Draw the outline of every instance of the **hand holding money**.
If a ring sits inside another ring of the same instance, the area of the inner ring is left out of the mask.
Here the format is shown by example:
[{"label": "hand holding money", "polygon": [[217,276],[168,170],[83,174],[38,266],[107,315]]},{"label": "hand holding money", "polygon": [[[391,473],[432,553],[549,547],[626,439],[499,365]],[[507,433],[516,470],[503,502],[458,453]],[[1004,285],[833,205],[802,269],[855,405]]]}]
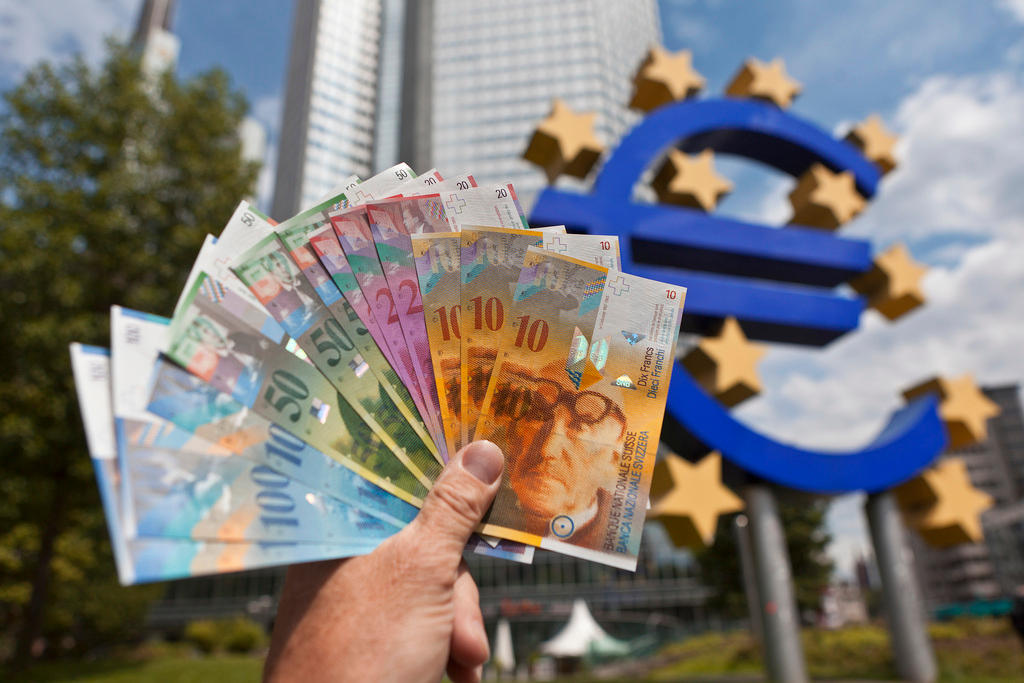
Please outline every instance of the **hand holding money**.
[{"label": "hand holding money", "polygon": [[416,520],[368,555],[344,561],[330,561],[294,566],[289,570],[279,608],[265,674],[266,680],[357,681],[393,680],[435,683],[445,671],[454,683],[479,680],[478,671],[490,654],[479,605],[477,588],[461,557],[462,549],[496,495],[503,465],[500,449],[487,442],[474,442],[455,455],[435,484]]},{"label": "hand holding money", "polygon": [[[317,205],[278,225],[242,201],[218,237],[207,236],[171,319],[114,306],[110,350],[72,345],[73,366],[90,451],[123,584],[364,555],[379,546],[386,557],[396,544],[428,560],[445,557],[453,573],[461,550],[529,563],[537,546],[625,569],[635,569],[686,289],[622,274],[616,237],[567,234],[564,226],[529,228],[511,183],[478,187],[471,174],[446,179],[434,169],[418,177],[402,163],[362,183],[354,177]],[[458,450],[474,439],[492,440],[507,458],[503,478],[491,485],[478,511],[450,483],[473,469],[472,450]]]}]

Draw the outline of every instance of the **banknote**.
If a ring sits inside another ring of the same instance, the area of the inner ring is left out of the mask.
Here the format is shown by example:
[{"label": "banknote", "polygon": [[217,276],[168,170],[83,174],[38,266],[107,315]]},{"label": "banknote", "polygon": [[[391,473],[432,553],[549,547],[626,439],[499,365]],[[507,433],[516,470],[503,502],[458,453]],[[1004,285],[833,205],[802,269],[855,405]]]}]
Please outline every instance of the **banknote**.
[{"label": "banknote", "polygon": [[425,192],[430,193],[436,187],[444,182],[444,178],[440,172],[435,168],[431,169],[390,188],[390,196],[411,196]]},{"label": "banknote", "polygon": [[[384,388],[379,377],[363,357],[356,345],[353,324],[348,320],[340,321],[333,316],[323,301],[340,299],[340,293],[305,242],[301,223],[282,234],[269,236],[237,258],[233,270],[273,316],[296,341],[314,364],[361,418],[393,452],[402,451],[418,477],[433,481],[441,473],[442,461],[430,436],[421,425],[419,432],[413,425],[420,422],[417,418],[411,423]],[[223,303],[231,297],[228,292]]]},{"label": "banknote", "polygon": [[119,420],[134,418],[133,427],[124,431],[128,440],[136,443],[221,455],[235,454],[276,470],[301,483],[315,488],[393,524],[405,524],[415,516],[416,508],[386,492],[223,393],[160,356],[169,343],[169,322],[166,318],[119,307],[112,307],[111,332],[114,351],[111,370],[115,372],[114,399],[120,408]]},{"label": "banknote", "polygon": [[349,175],[333,186],[331,190],[315,202],[314,206],[330,201],[334,203],[333,208],[347,208],[348,204],[348,200],[345,193],[349,192],[362,182],[357,175]]},{"label": "banknote", "polygon": [[[394,189],[411,179],[416,179],[416,175],[407,163],[401,162],[352,187],[344,193],[349,206],[357,206],[372,200],[389,197],[395,194]],[[345,208],[343,205],[338,208]]]},{"label": "banknote", "polygon": [[[441,464],[445,461],[434,444],[439,443],[440,428],[436,413],[422,393],[411,366],[412,358],[409,349],[392,338],[394,331],[377,325],[372,329],[370,321],[376,322],[371,314],[364,318],[346,299],[354,293],[348,289],[343,290],[326,268],[318,259],[315,248],[310,241],[314,232],[323,226],[326,217],[323,210],[327,205],[321,205],[278,226],[277,232],[292,258],[336,319],[342,324],[350,327],[353,338],[360,336],[360,351],[369,364],[379,375],[385,389],[396,403],[400,412],[430,444],[429,449]],[[388,348],[387,358],[390,369],[381,362],[380,348]],[[374,328],[379,336],[373,339],[375,345],[365,338],[367,331],[372,338]],[[356,282],[359,292],[358,302],[365,303],[365,297]],[[400,375],[395,368],[401,368],[405,371]],[[401,381],[393,382],[397,373]],[[362,207],[353,211],[363,212]]]},{"label": "banknote", "polygon": [[528,224],[511,183],[506,183],[460,189],[446,189],[440,192],[440,198],[447,218],[453,231],[458,231],[469,225],[479,225],[512,228],[529,228]]},{"label": "banknote", "polygon": [[[153,362],[167,344],[169,319],[117,306],[112,306],[110,320],[111,350],[110,368],[111,380],[110,385],[114,419],[117,430],[122,429],[125,421],[130,419],[134,427],[127,433],[136,435],[144,424],[146,434],[162,434],[173,431],[173,426],[146,410],[149,377]],[[119,502],[124,534],[129,537],[136,536],[137,530],[133,489],[133,481],[126,470],[122,470]],[[205,440],[182,435],[177,442],[177,447],[224,456],[230,452]],[[127,461],[122,457],[118,461],[122,468],[127,467]]]},{"label": "banknote", "polygon": [[187,297],[181,324],[175,326],[167,355],[191,372],[254,411],[347,466],[382,488],[410,503],[420,505],[430,482],[415,475],[415,469],[401,448],[396,452],[389,448],[316,368],[271,343],[258,331],[230,313],[230,307],[199,293],[207,277],[201,275]]},{"label": "banknote", "polygon": [[120,473],[116,453],[116,443],[111,396],[109,352],[105,349],[74,343],[70,348],[74,378],[89,451],[106,518],[119,581],[125,585],[302,562],[345,557],[369,552],[378,542],[361,540],[348,545],[299,543],[292,541],[253,543],[232,543],[153,538],[129,539],[124,535],[119,521]]},{"label": "banknote", "polygon": [[[356,348],[351,350],[366,362],[389,399],[380,399],[384,402],[390,401],[416,433],[417,437],[439,462],[443,462],[411,395],[399,378],[392,365],[384,356],[355,311],[345,298],[341,290],[319,259],[309,239],[316,230],[329,228],[329,222],[321,214],[281,225],[278,230],[278,236],[288,254],[339,325],[348,333]],[[429,474],[434,468],[425,464],[420,467]],[[391,406],[374,408],[382,412],[391,410]]]},{"label": "banknote", "polygon": [[378,487],[269,420],[249,410],[241,404],[173,363],[161,358],[154,365],[148,409],[187,433],[192,433],[235,454],[276,470],[299,482],[317,489],[395,525],[407,524],[416,515],[416,508]]},{"label": "banknote", "polygon": [[[438,426],[442,424],[441,415],[422,303],[413,255],[410,234],[450,232],[443,210],[436,194],[417,197],[403,198],[366,204],[372,234],[383,273],[390,292],[390,308],[398,318],[404,339],[411,356],[420,389],[429,410],[438,416]],[[438,434],[440,443],[447,446],[442,434]]]},{"label": "banknote", "polygon": [[507,314],[511,311],[512,296],[527,247],[537,246],[611,268],[620,267],[618,240],[616,236],[566,235],[564,226],[552,226],[529,230],[504,229],[468,225],[462,232],[461,253],[461,312],[465,320],[460,362],[460,406],[464,406],[460,416],[464,443],[472,435],[500,341],[515,320]]},{"label": "banknote", "polygon": [[349,543],[354,541],[385,538],[398,531],[397,527],[302,484],[265,465],[258,465],[247,459],[233,456],[225,457],[142,443],[128,439],[126,431],[136,428],[131,420],[118,424],[118,456],[126,462],[127,479],[132,483],[132,500],[135,510],[137,537],[189,538],[196,540],[247,541],[283,540],[328,543]]},{"label": "banknote", "polygon": [[627,569],[635,567],[686,289],[614,271],[536,247],[528,248],[513,296],[511,344],[502,346],[487,390],[475,436],[493,441],[505,451],[506,463],[501,487],[481,531]]},{"label": "banknote", "polygon": [[443,432],[438,411],[425,391],[429,386],[420,374],[413,354],[406,341],[399,314],[395,306],[394,299],[378,255],[369,220],[368,209],[364,206],[342,212],[333,212],[329,214],[337,238],[342,248],[363,296],[367,302],[381,338],[377,340],[379,345],[388,347],[398,363],[395,367],[409,391],[417,401],[420,412],[436,442],[443,443]]},{"label": "banknote", "polygon": [[[313,229],[309,236],[309,242],[325,271],[329,275],[343,297],[338,303],[331,305],[336,318],[359,322],[356,338],[360,351],[372,367],[381,366],[381,377],[393,391],[398,401],[404,404],[409,412],[420,416],[420,420],[425,420],[419,406],[420,399],[415,399],[396,369],[399,365],[389,346],[382,341],[384,337],[373,315],[337,238],[332,225],[328,224]],[[381,357],[387,363],[386,367],[380,361]]]},{"label": "banknote", "polygon": [[460,266],[461,233],[455,232],[413,234],[411,241],[429,344],[429,350],[448,453],[454,453],[464,445],[461,432],[459,400],[461,340],[459,322],[459,311],[461,307]]},{"label": "banknote", "polygon": [[460,268],[460,328],[461,333],[459,391],[459,424],[462,443],[468,443],[472,438],[497,351],[498,340],[506,322],[510,299],[528,247],[543,245],[544,235],[536,230],[475,226],[465,226],[461,233]]},{"label": "banknote", "polygon": [[[275,540],[290,532],[292,540],[335,542],[334,529],[352,534],[361,529],[371,535],[384,528],[389,536],[397,527],[364,520],[365,514],[314,492],[267,465],[236,457],[225,446],[205,440],[147,411],[149,374],[160,350],[167,344],[168,319],[114,306],[111,317],[114,380],[113,393],[119,464],[122,468],[122,498],[126,507],[125,532],[128,536],[180,536],[213,540]],[[290,506],[289,515],[263,514],[268,504],[272,511],[290,504],[272,502],[297,491],[302,500]],[[267,522],[285,518],[285,526],[275,526]],[[259,486],[259,482],[273,482],[269,490]],[[346,522],[358,523],[358,527],[345,527]]]}]

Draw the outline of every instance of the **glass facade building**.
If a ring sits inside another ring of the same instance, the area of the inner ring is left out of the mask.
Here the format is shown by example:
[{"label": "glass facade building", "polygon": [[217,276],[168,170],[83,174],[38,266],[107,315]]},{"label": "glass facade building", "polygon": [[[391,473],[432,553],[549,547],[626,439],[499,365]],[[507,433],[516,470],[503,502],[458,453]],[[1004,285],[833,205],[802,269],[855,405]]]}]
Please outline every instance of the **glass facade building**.
[{"label": "glass facade building", "polygon": [[319,199],[347,175],[369,176],[373,168],[373,161],[382,13],[382,0],[296,0],[295,4],[273,199],[271,214],[276,218],[287,218]]},{"label": "glass facade building", "polygon": [[911,534],[916,563],[926,603],[932,609],[948,604],[1012,596],[1017,587],[1024,586],[1024,410],[1021,405],[1019,385],[983,388],[983,393],[1000,407],[1000,414],[988,421],[988,438],[984,441],[948,453],[965,461],[972,484],[992,496],[995,505],[981,515],[985,541],[938,550],[927,546],[918,536]]},{"label": "glass facade building", "polygon": [[416,47],[406,60],[404,97],[414,100],[404,107],[404,129],[416,132],[404,140],[399,153],[417,169],[433,166],[449,174],[472,172],[481,183],[508,179],[514,183],[526,208],[547,181],[541,171],[520,158],[535,127],[549,113],[553,98],[563,98],[573,110],[597,112],[596,135],[610,147],[639,116],[628,109],[633,74],[650,46],[660,42],[660,20],[654,0],[623,2],[616,0],[524,0],[514,3],[479,2],[475,0],[431,0],[416,6],[417,20],[407,22],[406,45]]}]

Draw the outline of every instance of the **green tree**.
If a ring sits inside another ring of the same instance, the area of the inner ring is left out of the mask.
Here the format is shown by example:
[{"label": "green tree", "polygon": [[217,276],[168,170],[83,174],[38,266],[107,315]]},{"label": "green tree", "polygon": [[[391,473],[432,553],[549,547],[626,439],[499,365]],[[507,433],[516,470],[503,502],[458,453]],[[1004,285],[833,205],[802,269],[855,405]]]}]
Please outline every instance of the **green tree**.
[{"label": "green tree", "polygon": [[170,74],[146,80],[130,47],[111,42],[103,65],[93,69],[80,58],[63,65],[43,64],[31,70],[17,87],[5,94],[6,108],[0,117],[0,326],[4,347],[0,362],[0,638],[15,643],[18,659],[26,658],[35,639],[44,635],[52,642],[72,636],[81,648],[104,638],[120,637],[137,623],[153,590],[116,588],[114,570],[73,389],[68,350],[70,341],[107,345],[109,338],[109,307],[115,303],[168,316],[206,232],[218,232],[239,199],[252,191],[258,167],[241,159],[237,128],[249,105],[219,69],[182,82]]},{"label": "green tree", "polygon": [[[825,550],[831,539],[825,527],[825,515],[828,505],[828,499],[787,491],[778,493],[778,507],[785,534],[791,564],[798,610],[802,613],[819,610],[821,591],[828,585],[834,565]],[[702,579],[713,591],[710,606],[729,618],[744,618],[747,614],[747,604],[743,584],[739,554],[733,522],[735,515],[720,517],[714,545],[696,554]]]}]

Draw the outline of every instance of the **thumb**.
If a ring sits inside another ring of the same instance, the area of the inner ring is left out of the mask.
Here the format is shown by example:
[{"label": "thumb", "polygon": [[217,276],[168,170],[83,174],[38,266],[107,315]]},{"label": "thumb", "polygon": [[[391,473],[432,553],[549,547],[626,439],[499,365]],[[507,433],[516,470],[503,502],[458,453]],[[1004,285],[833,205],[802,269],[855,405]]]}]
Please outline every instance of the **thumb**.
[{"label": "thumb", "polygon": [[489,508],[499,488],[504,461],[502,452],[496,445],[488,441],[476,441],[463,448],[451,459],[431,490],[413,524],[421,539],[441,549],[450,550],[454,556],[460,557],[463,548]]}]

